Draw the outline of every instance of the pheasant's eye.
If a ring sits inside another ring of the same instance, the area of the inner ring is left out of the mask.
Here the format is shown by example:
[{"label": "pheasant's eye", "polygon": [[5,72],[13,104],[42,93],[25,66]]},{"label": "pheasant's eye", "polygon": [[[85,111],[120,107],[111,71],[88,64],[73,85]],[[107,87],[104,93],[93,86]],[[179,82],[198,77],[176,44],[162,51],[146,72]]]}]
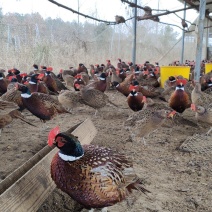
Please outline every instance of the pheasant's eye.
[{"label": "pheasant's eye", "polygon": [[63,147],[66,142],[66,140],[62,137],[58,137],[56,140],[56,144],[59,148]]}]

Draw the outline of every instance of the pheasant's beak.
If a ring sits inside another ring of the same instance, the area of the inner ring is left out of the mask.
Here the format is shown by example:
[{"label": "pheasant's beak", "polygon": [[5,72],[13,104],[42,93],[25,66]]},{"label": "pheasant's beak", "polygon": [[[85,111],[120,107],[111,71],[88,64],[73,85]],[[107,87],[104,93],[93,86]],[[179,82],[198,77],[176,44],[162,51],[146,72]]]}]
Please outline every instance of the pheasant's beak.
[{"label": "pheasant's beak", "polygon": [[191,110],[196,111],[196,107],[195,104],[191,104],[191,108],[190,106]]}]

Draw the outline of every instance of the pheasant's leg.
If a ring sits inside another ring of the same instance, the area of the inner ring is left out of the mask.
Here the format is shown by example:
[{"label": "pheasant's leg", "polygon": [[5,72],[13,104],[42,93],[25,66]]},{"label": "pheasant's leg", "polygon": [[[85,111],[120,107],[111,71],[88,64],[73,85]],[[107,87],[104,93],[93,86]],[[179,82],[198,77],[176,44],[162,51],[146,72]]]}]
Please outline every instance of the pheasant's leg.
[{"label": "pheasant's leg", "polygon": [[212,126],[206,134],[208,137],[209,135],[212,130]]},{"label": "pheasant's leg", "polygon": [[142,142],[143,140],[144,145],[147,145],[145,138],[146,137],[142,137]]},{"label": "pheasant's leg", "polygon": [[108,212],[107,207],[105,207],[101,209],[101,212],[107,212],[107,210]]}]

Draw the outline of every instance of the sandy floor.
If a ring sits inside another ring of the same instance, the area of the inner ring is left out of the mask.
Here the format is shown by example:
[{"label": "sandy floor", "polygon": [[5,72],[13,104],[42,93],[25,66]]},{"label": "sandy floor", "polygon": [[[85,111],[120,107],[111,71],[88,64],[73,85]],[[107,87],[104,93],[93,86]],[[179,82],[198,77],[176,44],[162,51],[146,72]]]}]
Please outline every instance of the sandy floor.
[{"label": "sandy floor", "polygon": [[[166,212],[171,211],[175,212],[196,211],[212,212],[212,154],[200,154],[182,151],[178,147],[190,136],[196,133],[202,133],[206,132],[209,126],[205,124],[198,124],[198,127],[187,126],[183,124],[172,127],[162,127],[148,135],[143,139],[135,141],[131,138],[132,129],[126,129],[124,123],[130,115],[134,113],[129,109],[118,109],[113,106],[107,105],[94,117],[95,110],[87,106],[75,109],[73,115],[67,114],[63,114],[48,122],[47,125],[52,128],[59,124],[64,130],[90,117],[98,131],[98,133],[92,143],[110,147],[126,154],[133,160],[135,169],[138,176],[143,179],[146,188],[152,193],[148,196],[135,192],[135,197],[130,206],[127,206],[125,201],[108,208],[112,212],[127,211],[138,212],[136,211],[149,212]],[[27,119],[31,121],[38,126],[37,128],[28,125],[20,120],[14,120],[10,127],[4,128],[0,139],[0,152],[1,156],[0,165],[0,180],[3,180],[6,176],[25,162],[46,145],[47,140],[48,130],[43,130],[43,123],[27,111],[22,112]],[[68,196],[62,192],[56,189],[43,204],[38,211],[41,212],[47,211],[56,212],[79,211],[83,209]],[[125,97],[118,93],[113,96],[114,91],[108,91],[107,93],[112,101],[121,106],[127,106]],[[194,115],[189,109],[184,112],[183,116],[191,121],[195,122]]]}]

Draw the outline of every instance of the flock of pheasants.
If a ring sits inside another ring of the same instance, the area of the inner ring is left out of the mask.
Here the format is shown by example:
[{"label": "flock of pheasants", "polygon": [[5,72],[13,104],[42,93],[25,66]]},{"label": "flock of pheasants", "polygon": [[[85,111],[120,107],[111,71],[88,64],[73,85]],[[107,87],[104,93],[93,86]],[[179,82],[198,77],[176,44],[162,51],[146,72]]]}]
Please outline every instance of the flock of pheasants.
[{"label": "flock of pheasants", "polygon": [[[108,59],[106,64],[97,65],[91,65],[89,70],[83,64],[79,64],[78,68],[71,67],[67,70],[62,70],[57,74],[54,73],[52,67],[33,65],[33,70],[29,73],[21,73],[18,69],[14,68],[7,71],[0,69],[0,92],[1,96],[0,103],[0,130],[11,123],[14,118],[18,118],[32,125],[34,125],[26,120],[21,112],[26,109],[42,121],[46,122],[61,113],[71,113],[72,110],[82,104],[90,106],[96,110],[95,116],[98,116],[97,111],[104,107],[108,103],[120,108],[120,107],[112,102],[104,92],[108,90],[114,90],[114,97],[118,91],[125,96],[129,107],[132,110],[133,116],[127,120],[132,126],[135,119],[141,119],[145,118],[145,124],[151,123],[152,126],[159,125],[165,120],[169,119],[173,120],[188,108],[194,111],[194,115],[198,121],[212,124],[212,71],[204,75],[204,63],[202,63],[202,74],[199,82],[195,82],[192,78],[188,80],[180,76],[170,76],[165,82],[163,89],[160,85],[160,67],[158,63],[152,64],[147,61],[141,65],[134,65],[130,62],[126,64],[119,58],[116,67]],[[71,134],[69,130],[65,132],[59,132],[58,128],[50,130],[48,141],[49,146],[56,145],[60,150],[54,157],[51,164],[51,175],[57,186],[63,191],[67,193],[75,200],[91,211],[95,208],[100,208],[105,212],[107,206],[110,206],[127,198],[133,190],[138,190],[148,194],[149,191],[143,187],[141,179],[135,173],[132,163],[122,154],[108,148],[91,145],[82,146],[76,137]],[[154,128],[142,128],[145,130],[138,135],[142,137]],[[191,66],[191,77],[195,63],[188,61],[186,65]],[[176,61],[171,65],[178,65]],[[210,130],[206,133],[210,134]]]}]

